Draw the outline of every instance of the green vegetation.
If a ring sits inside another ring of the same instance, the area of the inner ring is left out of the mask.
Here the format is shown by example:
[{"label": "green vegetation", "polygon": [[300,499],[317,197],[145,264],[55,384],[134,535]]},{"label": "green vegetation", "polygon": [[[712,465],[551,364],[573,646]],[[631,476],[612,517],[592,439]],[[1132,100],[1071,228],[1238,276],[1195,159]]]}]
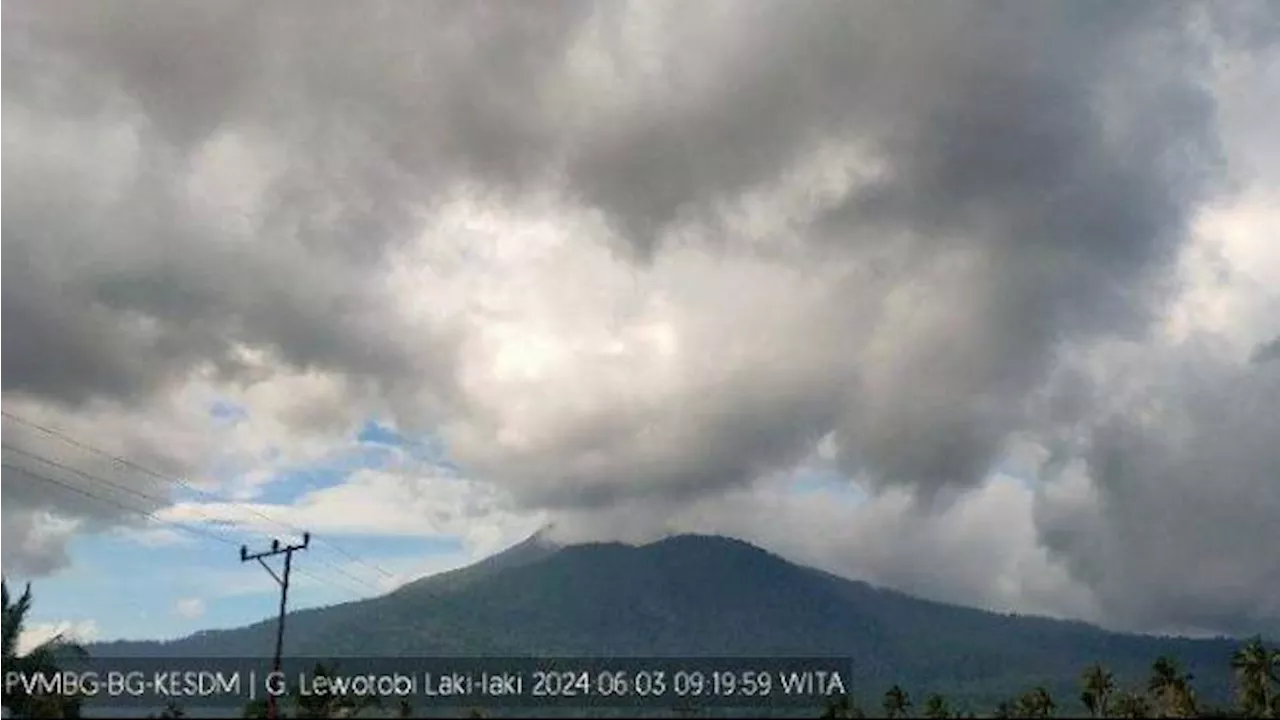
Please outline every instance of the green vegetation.
[{"label": "green vegetation", "polygon": [[[371,656],[419,656],[814,657],[853,657],[848,688],[889,688],[863,708],[851,697],[841,698],[822,711],[829,719],[870,716],[960,718],[972,712],[999,717],[1182,717],[1201,716],[1280,717],[1280,653],[1261,638],[1239,642],[1123,635],[1080,623],[1002,615],[930,602],[797,566],[748,544],[721,538],[682,536],[645,546],[586,545],[549,552],[539,547],[518,548],[461,571],[426,579],[379,598],[290,614],[285,654],[314,661]],[[202,633],[170,643],[103,643],[89,648],[98,657],[252,657],[273,645],[274,620],[246,628]],[[18,658],[17,638],[31,603],[30,589],[14,600],[4,587],[4,660],[6,669],[53,668],[84,649],[57,638]],[[337,714],[412,716],[413,707],[336,706],[315,698],[290,698],[283,703],[281,717],[325,717]],[[81,708],[77,701],[50,707],[47,698],[6,695],[3,702],[13,716],[74,717]],[[266,717],[265,702],[244,710],[245,717]],[[681,708],[689,714],[715,714],[710,708]],[[163,717],[181,717],[181,707],[167,707]]]},{"label": "green vegetation", "polygon": [[[1183,718],[1206,717],[1280,718],[1280,648],[1268,648],[1260,638],[1255,637],[1239,648],[1230,661],[1235,675],[1233,704],[1219,708],[1200,705],[1193,684],[1194,677],[1182,670],[1176,659],[1162,655],[1153,662],[1144,690],[1118,690],[1113,674],[1100,664],[1089,665],[1080,676],[1080,703],[1089,715],[1096,718]],[[1051,718],[1060,710],[1051,693],[1043,686],[1030,689],[1015,699],[998,702],[989,716],[998,718]],[[883,716],[891,718],[910,717],[912,706],[908,692],[898,685],[893,685],[884,695],[882,706]],[[866,715],[853,697],[844,696],[828,703],[821,718],[862,718]],[[920,717],[934,719],[963,717],[954,712],[945,696],[933,692],[925,700]],[[1080,714],[1068,710],[1069,717]]]},{"label": "green vegetation", "polygon": [[[59,635],[52,638],[23,654],[19,654],[18,645],[32,600],[30,584],[26,586],[22,595],[15,602],[10,594],[7,581],[0,579],[0,604],[2,608],[2,626],[0,630],[2,637],[3,665],[6,672],[13,671],[29,674],[43,673],[51,676],[59,672],[62,664],[68,659],[86,655],[83,648]],[[20,687],[10,690],[5,682],[2,701],[4,707],[14,717],[57,717],[70,718],[79,717],[82,698],[28,694]]]},{"label": "green vegetation", "polygon": [[[289,614],[284,655],[325,660],[358,657],[503,657],[538,656],[591,657],[852,657],[851,687],[886,688],[893,684],[937,692],[948,700],[951,709],[990,708],[1026,689],[1042,685],[1059,706],[1077,707],[1080,669],[1097,660],[1106,662],[1117,688],[1144,684],[1152,659],[1163,654],[1179,658],[1207,694],[1201,701],[1220,704],[1230,699],[1209,688],[1229,688],[1234,641],[1140,636],[1109,632],[1084,623],[999,614],[928,601],[799,566],[746,543],[718,537],[680,536],[640,547],[612,544],[580,545],[549,551],[545,547],[521,546],[466,569],[413,583],[383,597]],[[104,643],[90,648],[98,656],[189,657],[257,657],[273,646],[275,622],[273,618],[248,627],[201,633],[172,642]],[[911,697],[919,712],[927,696]],[[878,697],[871,714],[881,713]]]},{"label": "green vegetation", "polygon": [[1274,717],[1280,717],[1280,688],[1275,687],[1280,681],[1280,649],[1268,649],[1259,638],[1254,638],[1233,655],[1231,664],[1235,674],[1239,697],[1241,711],[1251,716],[1262,716],[1268,712]]},{"label": "green vegetation", "polygon": [[953,717],[945,696],[935,693],[929,695],[926,699],[923,710],[924,717],[930,720],[946,720]]},{"label": "green vegetation", "polygon": [[1087,709],[1091,717],[1098,718],[1109,717],[1111,702],[1116,690],[1114,676],[1099,664],[1095,663],[1085,670],[1081,679],[1082,691],[1080,697],[1082,705]]},{"label": "green vegetation", "polygon": [[[1233,704],[1214,708],[1201,703],[1194,687],[1195,678],[1173,656],[1161,655],[1151,664],[1145,683],[1138,688],[1120,689],[1113,673],[1101,664],[1090,664],[1078,677],[1080,706],[1094,718],[1133,718],[1248,717],[1280,719],[1280,649],[1268,647],[1258,636],[1238,647],[1230,657]],[[11,597],[6,583],[0,582],[3,598],[3,647],[5,668],[33,672],[57,672],[62,661],[85,653],[84,649],[58,636],[23,655],[17,654],[18,640],[32,601],[29,585],[15,602]],[[375,700],[330,696],[304,696],[294,693],[279,709],[279,718],[319,718],[358,717],[381,709]],[[13,717],[65,718],[78,717],[81,707],[78,699],[65,700],[16,692],[4,695],[4,706]],[[996,702],[992,717],[1051,718],[1061,709],[1048,688],[1039,684],[1013,699]],[[909,718],[915,706],[907,689],[895,683],[883,694],[881,706],[885,718]],[[932,691],[920,707],[921,717],[935,719],[967,717],[956,711],[947,695]],[[831,701],[823,711],[822,718],[862,718],[866,715],[853,697],[845,696]],[[267,717],[265,700],[244,707],[244,718]],[[172,702],[158,717],[183,718],[182,708]],[[313,672],[317,676],[331,676],[337,667],[317,663]],[[399,717],[412,717],[413,707],[403,701],[393,711]],[[479,708],[470,710],[469,717],[484,717]]]},{"label": "green vegetation", "polygon": [[906,716],[911,707],[911,702],[909,696],[902,688],[895,684],[885,694],[882,706],[885,716],[889,718],[897,718]]}]

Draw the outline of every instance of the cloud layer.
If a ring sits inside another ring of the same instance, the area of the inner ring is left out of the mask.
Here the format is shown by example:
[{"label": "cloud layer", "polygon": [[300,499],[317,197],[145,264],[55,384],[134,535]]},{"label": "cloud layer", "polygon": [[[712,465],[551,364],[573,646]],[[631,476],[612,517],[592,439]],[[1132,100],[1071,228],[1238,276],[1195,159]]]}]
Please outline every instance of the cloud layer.
[{"label": "cloud layer", "polygon": [[[74,9],[12,3],[4,29],[5,143],[4,398],[17,410],[105,443],[126,456],[209,482],[322,457],[374,414],[443,439],[464,473],[532,512],[563,514],[573,532],[602,536],[620,511],[641,534],[672,526],[775,538],[810,560],[943,598],[1074,615],[1134,629],[1277,627],[1280,577],[1266,547],[1280,545],[1272,518],[1280,498],[1275,447],[1276,363],[1248,362],[1253,349],[1276,337],[1275,252],[1266,250],[1277,178],[1260,159],[1276,155],[1256,116],[1277,107],[1275,9],[1262,2],[1229,11],[1172,3],[813,3],[561,3],[535,11],[498,3],[260,5],[129,1]],[[67,524],[124,521],[9,475],[5,562],[44,572],[62,565]],[[842,518],[777,494],[781,478],[816,463],[872,494],[847,517],[903,539],[891,562],[869,534],[830,531]],[[993,507],[1008,508],[1007,534],[966,543],[970,559],[938,565],[935,553],[990,520]],[[981,554],[1013,542],[1000,596],[984,595]],[[247,408],[245,422],[212,428],[207,408],[217,399]],[[771,522],[814,537],[792,540],[757,529]],[[339,492],[371,492],[367,476]]]}]

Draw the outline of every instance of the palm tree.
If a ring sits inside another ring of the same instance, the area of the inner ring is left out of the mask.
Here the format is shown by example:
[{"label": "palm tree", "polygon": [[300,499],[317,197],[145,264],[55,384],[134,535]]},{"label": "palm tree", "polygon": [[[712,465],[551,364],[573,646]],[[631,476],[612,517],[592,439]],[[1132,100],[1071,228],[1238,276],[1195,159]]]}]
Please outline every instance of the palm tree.
[{"label": "palm tree", "polygon": [[[58,634],[22,655],[18,654],[18,646],[24,624],[32,603],[31,586],[27,584],[22,595],[14,603],[8,589],[7,581],[0,577],[0,608],[2,615],[0,626],[0,641],[5,671],[34,675],[40,673],[50,676],[59,672],[63,661],[87,656],[87,652],[80,646]],[[29,695],[20,688],[10,691],[6,681],[1,704],[14,716],[59,717],[78,717],[82,698],[77,697],[46,697]]]},{"label": "palm tree", "polygon": [[1045,718],[1052,717],[1057,708],[1049,692],[1043,686],[1037,687],[1021,696],[1018,700],[1015,707],[1016,714],[1021,717],[1038,718]]},{"label": "palm tree", "polygon": [[943,696],[937,693],[933,693],[927,697],[924,707],[924,716],[932,720],[945,720],[951,717],[951,712],[946,700]]},{"label": "palm tree", "polygon": [[81,718],[81,697],[70,698],[60,695],[52,695],[40,694],[31,697],[23,705],[24,709],[15,714],[16,717],[42,718]]},{"label": "palm tree", "polygon": [[[379,699],[374,696],[318,695],[302,695],[299,688],[295,688],[293,695],[296,718],[319,718],[354,717],[366,709],[380,705]],[[332,677],[335,670],[318,662],[314,667],[312,677]]]},{"label": "palm tree", "polygon": [[891,718],[900,718],[905,716],[911,706],[911,702],[908,693],[895,683],[885,694],[883,702],[883,707],[886,717]]},{"label": "palm tree", "polygon": [[1151,706],[1146,697],[1140,693],[1127,691],[1120,693],[1116,696],[1112,711],[1115,717],[1138,720],[1150,717],[1151,713]]},{"label": "palm tree", "polygon": [[1113,675],[1099,664],[1095,663],[1085,670],[1081,678],[1082,690],[1080,698],[1082,702],[1094,718],[1108,717],[1110,699],[1115,690],[1115,683]]},{"label": "palm tree", "polygon": [[1234,653],[1231,663],[1237,679],[1240,709],[1245,714],[1251,716],[1262,716],[1268,714],[1272,709],[1274,697],[1271,688],[1271,683],[1280,683],[1280,650],[1269,650],[1262,642],[1260,637],[1255,637]]},{"label": "palm tree", "polygon": [[1153,664],[1151,677],[1148,682],[1148,690],[1155,701],[1160,714],[1167,717],[1194,717],[1197,713],[1195,696],[1190,683],[1194,678],[1190,673],[1183,673],[1176,660],[1168,656],[1161,656]]}]

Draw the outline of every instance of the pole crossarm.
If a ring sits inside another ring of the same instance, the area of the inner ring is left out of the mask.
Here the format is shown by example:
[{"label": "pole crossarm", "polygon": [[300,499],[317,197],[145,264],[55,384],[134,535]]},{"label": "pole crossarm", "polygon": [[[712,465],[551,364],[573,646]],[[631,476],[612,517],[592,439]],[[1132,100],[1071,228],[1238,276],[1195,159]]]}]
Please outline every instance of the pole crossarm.
[{"label": "pole crossarm", "polygon": [[270,567],[262,557],[258,557],[256,558],[259,563],[272,577],[277,583],[279,585],[283,587],[284,583],[283,579]]},{"label": "pole crossarm", "polygon": [[247,546],[241,546],[241,558],[242,562],[273,556],[299,550],[305,549],[309,546],[310,536],[310,532],[303,533],[303,542],[300,544],[282,546],[278,540],[273,540],[271,549],[255,553],[249,553]]}]

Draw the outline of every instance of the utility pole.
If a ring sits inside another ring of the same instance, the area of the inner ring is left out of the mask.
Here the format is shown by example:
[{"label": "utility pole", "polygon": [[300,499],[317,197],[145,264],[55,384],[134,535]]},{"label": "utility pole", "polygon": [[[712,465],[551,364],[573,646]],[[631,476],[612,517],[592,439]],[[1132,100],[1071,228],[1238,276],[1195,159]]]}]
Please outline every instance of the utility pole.
[{"label": "utility pole", "polygon": [[[273,672],[279,672],[281,667],[283,638],[292,554],[296,551],[305,549],[309,546],[310,532],[303,532],[303,543],[296,545],[281,546],[279,539],[273,539],[270,550],[249,555],[247,547],[242,545],[240,551],[241,561],[257,560],[280,586],[281,590],[273,664]],[[266,562],[264,558],[281,554],[285,555],[283,575],[278,575]],[[277,697],[268,694],[268,717],[273,720],[278,717]]]}]

